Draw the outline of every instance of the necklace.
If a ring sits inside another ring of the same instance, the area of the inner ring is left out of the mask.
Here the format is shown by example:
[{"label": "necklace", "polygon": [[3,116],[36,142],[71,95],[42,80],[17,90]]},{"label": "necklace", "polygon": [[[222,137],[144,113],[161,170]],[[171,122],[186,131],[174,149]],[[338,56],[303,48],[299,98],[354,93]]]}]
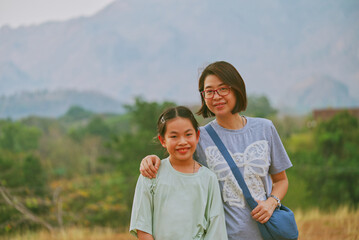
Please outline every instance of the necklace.
[{"label": "necklace", "polygon": [[[197,161],[193,160],[193,173],[195,173],[196,167],[196,162]],[[172,163],[171,159],[169,159],[169,161],[172,167],[174,168],[174,167]]]},{"label": "necklace", "polygon": [[245,126],[246,122],[246,118],[242,116],[241,115],[242,128]]},{"label": "necklace", "polygon": [[[228,129],[236,130],[241,129],[246,125],[247,121],[247,120],[245,117],[238,114],[238,115],[235,116],[235,119],[228,119],[228,118],[223,120],[216,118],[217,123],[222,127]],[[240,119],[236,118],[239,116]]]}]

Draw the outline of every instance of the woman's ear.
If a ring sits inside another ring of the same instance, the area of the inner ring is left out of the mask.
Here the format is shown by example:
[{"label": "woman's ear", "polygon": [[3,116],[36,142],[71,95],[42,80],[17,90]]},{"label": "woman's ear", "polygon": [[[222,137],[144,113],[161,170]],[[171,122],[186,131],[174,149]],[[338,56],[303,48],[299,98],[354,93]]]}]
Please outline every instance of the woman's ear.
[{"label": "woman's ear", "polygon": [[166,146],[164,138],[163,138],[159,135],[158,134],[158,138],[161,144],[165,149],[166,147]]},{"label": "woman's ear", "polygon": [[200,134],[200,130],[198,130],[197,133],[197,142],[199,140]]}]

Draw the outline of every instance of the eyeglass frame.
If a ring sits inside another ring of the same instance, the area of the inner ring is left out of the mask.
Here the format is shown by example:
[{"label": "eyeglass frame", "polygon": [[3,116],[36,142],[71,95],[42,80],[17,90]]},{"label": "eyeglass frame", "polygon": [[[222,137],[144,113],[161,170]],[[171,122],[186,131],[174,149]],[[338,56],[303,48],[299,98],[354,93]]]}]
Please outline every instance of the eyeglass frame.
[{"label": "eyeglass frame", "polygon": [[[212,97],[208,98],[205,97],[205,94],[206,90],[204,90],[200,92],[204,99],[213,99],[215,95],[216,92],[219,96],[223,97],[229,95],[231,91],[231,86],[223,87],[223,86],[216,89],[211,90],[214,92]],[[229,90],[227,94],[223,95],[222,95],[217,91],[222,88],[228,88],[228,90]]]}]

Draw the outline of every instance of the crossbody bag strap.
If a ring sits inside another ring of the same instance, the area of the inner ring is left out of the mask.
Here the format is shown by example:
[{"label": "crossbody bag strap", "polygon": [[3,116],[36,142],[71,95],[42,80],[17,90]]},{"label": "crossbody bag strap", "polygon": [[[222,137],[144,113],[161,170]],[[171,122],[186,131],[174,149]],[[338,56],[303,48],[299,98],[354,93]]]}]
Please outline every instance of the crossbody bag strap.
[{"label": "crossbody bag strap", "polygon": [[229,153],[227,149],[220,138],[216,132],[210,124],[206,124],[205,128],[221,153],[227,162],[232,172],[238,183],[241,188],[245,198],[251,209],[254,209],[258,204],[253,198],[250,193],[248,188],[238,167]]}]

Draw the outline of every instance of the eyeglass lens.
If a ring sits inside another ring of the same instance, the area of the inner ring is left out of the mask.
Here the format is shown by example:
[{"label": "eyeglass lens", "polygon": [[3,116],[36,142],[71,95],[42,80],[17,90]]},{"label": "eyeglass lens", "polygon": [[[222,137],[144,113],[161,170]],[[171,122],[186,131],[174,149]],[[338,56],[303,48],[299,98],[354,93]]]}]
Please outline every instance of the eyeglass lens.
[{"label": "eyeglass lens", "polygon": [[213,98],[216,91],[217,93],[217,94],[221,96],[225,96],[229,94],[230,88],[223,87],[215,90],[206,90],[202,92],[205,98]]}]

